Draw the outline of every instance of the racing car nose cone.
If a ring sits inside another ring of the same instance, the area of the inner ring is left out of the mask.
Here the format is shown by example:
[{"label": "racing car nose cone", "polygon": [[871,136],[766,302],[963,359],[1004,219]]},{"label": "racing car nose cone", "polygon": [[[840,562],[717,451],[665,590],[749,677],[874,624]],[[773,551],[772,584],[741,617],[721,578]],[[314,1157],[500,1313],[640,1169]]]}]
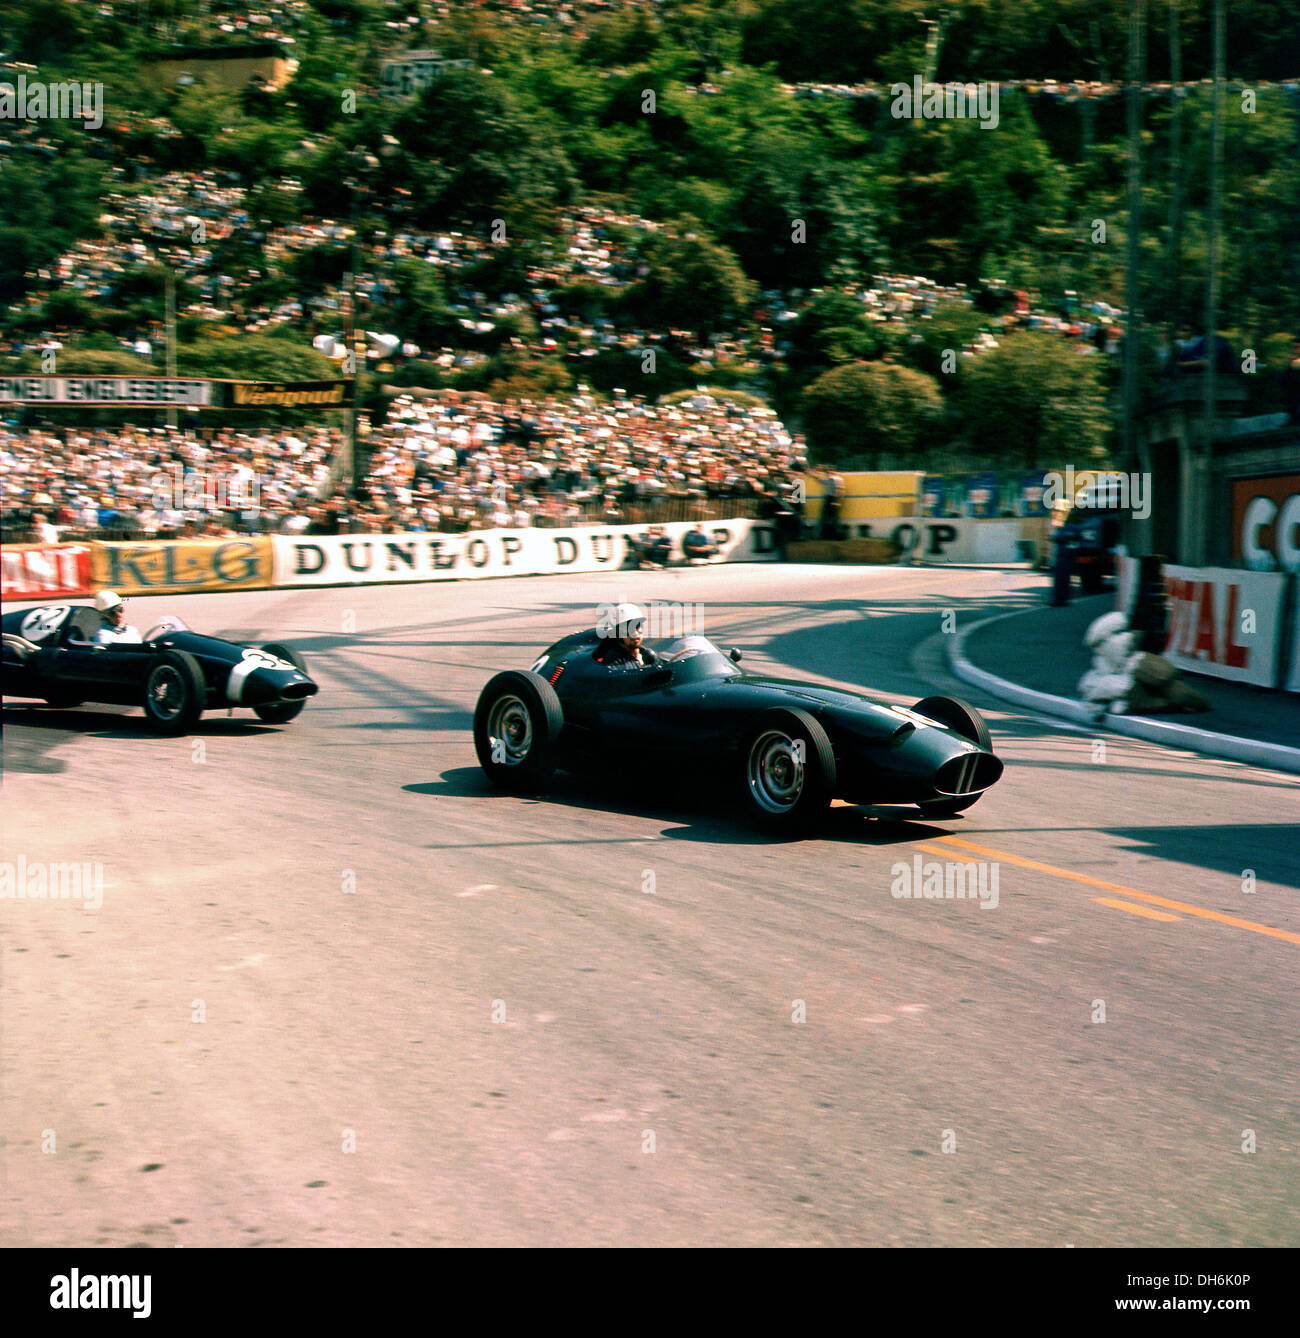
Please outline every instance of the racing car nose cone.
[{"label": "racing car nose cone", "polygon": [[301,674],[294,673],[290,674],[270,669],[256,669],[244,680],[241,698],[242,703],[249,706],[282,700],[296,700],[315,695],[318,689],[316,684]]}]

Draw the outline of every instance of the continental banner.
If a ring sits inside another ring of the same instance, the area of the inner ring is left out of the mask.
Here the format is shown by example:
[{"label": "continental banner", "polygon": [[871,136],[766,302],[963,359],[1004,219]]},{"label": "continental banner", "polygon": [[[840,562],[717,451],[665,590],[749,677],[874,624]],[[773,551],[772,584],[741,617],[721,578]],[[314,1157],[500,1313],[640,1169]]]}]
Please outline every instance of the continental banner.
[{"label": "continental banner", "polygon": [[112,589],[122,596],[161,593],[177,594],[267,588],[272,584],[273,560],[272,538],[265,536],[221,539],[129,542],[94,542],[91,546],[91,570],[95,589]]},{"label": "continental banner", "polygon": [[[450,580],[504,576],[616,571],[636,561],[632,539],[647,528],[639,525],[558,529],[530,528],[475,531],[463,534],[421,533],[327,536],[270,536],[274,551],[274,582],[275,586],[324,585]],[[701,522],[700,527],[719,549],[715,561],[762,561],[776,558],[771,526],[751,519]],[[696,526],[686,521],[663,526],[673,545],[673,560],[682,561],[681,537]]]},{"label": "continental banner", "polygon": [[248,382],[236,381],[220,383],[222,406],[230,408],[272,406],[289,407],[301,406],[323,408],[348,406],[353,400],[355,382],[350,380],[299,382]]},{"label": "continental banner", "polygon": [[1282,573],[1262,573],[1212,567],[1196,568],[1166,565],[1163,572],[1170,602],[1171,626],[1165,657],[1181,669],[1263,687],[1278,686],[1283,605],[1288,577]]},{"label": "continental banner", "polygon": [[88,595],[91,591],[91,548],[87,543],[5,545],[0,551],[0,597],[7,599],[74,598]]}]

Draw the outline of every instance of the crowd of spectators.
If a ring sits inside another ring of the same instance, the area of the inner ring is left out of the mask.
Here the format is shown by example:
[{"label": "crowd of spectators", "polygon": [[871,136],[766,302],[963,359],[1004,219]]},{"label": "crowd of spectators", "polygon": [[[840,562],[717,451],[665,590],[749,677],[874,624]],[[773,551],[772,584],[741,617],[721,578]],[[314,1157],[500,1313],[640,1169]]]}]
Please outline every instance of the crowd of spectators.
[{"label": "crowd of spectators", "polygon": [[443,531],[700,518],[720,514],[764,514],[792,492],[806,464],[804,443],[767,408],[743,406],[702,394],[661,406],[621,393],[604,403],[589,395],[499,402],[447,390],[430,399],[399,398],[386,422],[363,439],[368,468],[358,497],[343,494],[333,469],[342,442],[335,430],[322,428],[253,432],[222,428],[198,434],[178,428],[36,429],[0,431],[0,472],[6,540],[60,537],[219,537],[230,534]]},{"label": "crowd of spectators", "polygon": [[[577,315],[557,302],[558,290],[579,282],[620,292],[644,273],[637,243],[659,228],[654,221],[598,203],[574,207],[560,217],[558,239],[531,247],[526,290],[487,293],[471,286],[470,274],[499,252],[500,245],[472,232],[421,230],[397,220],[380,235],[360,238],[356,286],[365,310],[383,308],[395,294],[394,265],[414,258],[438,270],[463,339],[431,349],[404,342],[395,349],[397,360],[430,366],[445,376],[475,366],[488,355],[472,347],[507,321],[527,333],[508,337],[508,345],[526,357],[583,360],[605,352],[667,347],[703,381],[721,365],[752,369],[783,360],[791,347],[786,327],[814,302],[822,290],[768,290],[761,293],[744,327],[699,338],[685,331],[649,329],[596,314]],[[227,172],[177,172],[106,195],[101,237],[81,242],[55,262],[32,273],[32,291],[8,310],[10,319],[43,312],[54,292],[76,293],[97,304],[116,305],[134,274],[166,262],[198,292],[178,313],[257,333],[283,324],[302,328],[304,338],[340,336],[342,295],[335,285],[301,288],[277,302],[259,301],[254,285],[307,250],[352,244],[352,223],[310,218],[264,232],[249,213],[244,189]],[[975,353],[997,345],[997,334],[1012,328],[1044,329],[1074,339],[1081,352],[1116,351],[1121,311],[1103,302],[1073,303],[1077,309],[1063,313],[1024,292],[1003,289],[969,351]],[[945,285],[923,276],[881,275],[848,290],[861,302],[864,317],[915,335],[941,299],[968,306],[999,290],[992,284],[974,292],[964,284]],[[162,362],[161,330],[127,331],[118,337],[124,350]],[[76,332],[53,326],[23,340],[10,338],[8,352],[58,348]],[[257,249],[231,264],[231,256],[250,243]],[[375,364],[393,355],[373,348],[369,355]]]}]

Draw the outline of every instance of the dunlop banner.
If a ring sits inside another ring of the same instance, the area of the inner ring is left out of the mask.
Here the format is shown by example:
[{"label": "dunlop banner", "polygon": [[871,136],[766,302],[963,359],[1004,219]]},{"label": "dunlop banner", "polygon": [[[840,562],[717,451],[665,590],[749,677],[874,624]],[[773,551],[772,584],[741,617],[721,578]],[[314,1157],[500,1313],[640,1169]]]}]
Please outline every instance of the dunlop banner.
[{"label": "dunlop banner", "polygon": [[70,543],[49,545],[39,544],[6,545],[0,551],[0,598],[20,600],[54,597],[76,597],[88,595],[91,589],[90,545]]},{"label": "dunlop banner", "polygon": [[91,567],[95,589],[109,588],[124,596],[157,593],[186,593],[269,588],[273,572],[272,539],[268,536],[223,539],[133,542],[96,542],[92,544]]},{"label": "dunlop banner", "polygon": [[351,380],[299,382],[227,382],[220,385],[222,405],[229,408],[271,406],[345,407],[353,401],[355,382]]},{"label": "dunlop banner", "polygon": [[[275,554],[275,586],[325,585],[444,580],[520,575],[615,571],[636,563],[632,539],[647,527],[628,525],[554,529],[534,528],[473,531],[465,534],[419,533],[330,536],[270,536]],[[700,526],[718,548],[717,561],[762,561],[776,558],[771,527],[750,518],[701,522]],[[673,560],[682,561],[681,537],[695,525],[677,521],[663,527],[673,544]]]}]

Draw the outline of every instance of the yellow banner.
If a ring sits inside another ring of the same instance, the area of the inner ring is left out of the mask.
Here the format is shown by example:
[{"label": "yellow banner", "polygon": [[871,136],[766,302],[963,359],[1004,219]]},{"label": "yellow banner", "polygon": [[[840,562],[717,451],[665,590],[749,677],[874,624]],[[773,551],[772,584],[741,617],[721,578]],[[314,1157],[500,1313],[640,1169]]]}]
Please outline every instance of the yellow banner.
[{"label": "yellow banner", "polygon": [[[917,504],[924,474],[916,471],[852,472],[836,471],[845,484],[839,516],[840,522],[914,516],[918,510]],[[806,474],[804,478],[806,503],[805,516],[814,520],[820,517],[825,483],[824,475]]]},{"label": "yellow banner", "polygon": [[269,588],[272,580],[273,552],[269,536],[202,540],[119,542],[94,542],[91,546],[92,585],[96,590],[109,588],[124,596],[157,593],[186,593]]}]

